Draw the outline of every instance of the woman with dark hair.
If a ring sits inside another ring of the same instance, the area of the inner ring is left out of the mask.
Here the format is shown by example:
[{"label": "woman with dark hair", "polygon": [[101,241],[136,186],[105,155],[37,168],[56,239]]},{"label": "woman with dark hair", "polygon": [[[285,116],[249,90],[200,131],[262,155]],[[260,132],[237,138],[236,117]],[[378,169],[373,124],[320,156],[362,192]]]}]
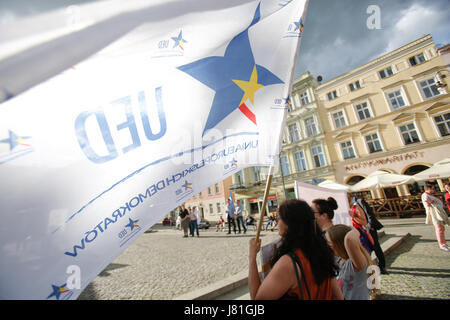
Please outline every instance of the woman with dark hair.
[{"label": "woman with dark hair", "polygon": [[337,201],[334,198],[330,197],[326,200],[322,199],[316,199],[312,201],[312,207],[315,217],[316,221],[318,225],[324,234],[333,224],[332,220],[334,217],[334,212],[338,207]]},{"label": "woman with dark hair", "polygon": [[249,249],[249,275],[248,282],[251,299],[297,299],[301,298],[318,300],[333,299],[343,299],[342,293],[335,278],[337,274],[337,267],[334,262],[333,252],[327,243],[316,223],[312,209],[305,201],[294,199],[284,201],[280,206],[278,218],[278,227],[281,243],[272,259],[272,268],[261,284],[257,267],[256,256],[260,249],[261,242],[251,238]]}]

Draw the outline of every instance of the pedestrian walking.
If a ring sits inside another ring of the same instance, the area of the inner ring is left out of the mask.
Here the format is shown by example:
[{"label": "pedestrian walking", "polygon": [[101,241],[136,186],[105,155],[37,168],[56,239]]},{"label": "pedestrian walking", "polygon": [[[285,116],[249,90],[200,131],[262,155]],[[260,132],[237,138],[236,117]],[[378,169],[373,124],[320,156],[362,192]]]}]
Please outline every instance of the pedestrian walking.
[{"label": "pedestrian walking", "polygon": [[234,205],[230,202],[230,199],[227,199],[227,205],[226,210],[228,226],[229,231],[228,234],[231,234],[231,225],[233,225],[233,230],[236,235],[236,231],[235,218],[235,209]]},{"label": "pedestrian walking", "polygon": [[358,198],[354,197],[353,201],[357,206],[357,207],[362,209],[367,219],[367,226],[366,230],[368,229],[369,233],[373,240],[373,249],[378,259],[378,265],[380,269],[381,274],[388,274],[386,267],[385,257],[378,238],[378,231],[384,227],[379,221],[376,217],[370,205],[362,198]]},{"label": "pedestrian walking", "polygon": [[334,212],[338,207],[337,201],[333,197],[329,197],[327,200],[323,199],[314,199],[312,202],[312,207],[315,217],[317,223],[319,227],[325,236],[326,231],[333,225],[332,219],[334,218]]},{"label": "pedestrian walking", "polygon": [[219,220],[216,226],[216,232],[220,231],[218,230],[222,231],[224,230],[224,228],[225,222],[222,216],[221,217],[220,215]]},{"label": "pedestrian walking", "polygon": [[440,249],[447,252],[450,252],[450,249],[446,243],[445,234],[445,224],[449,225],[449,221],[447,213],[443,210],[443,203],[440,199],[435,196],[435,190],[432,184],[427,183],[425,186],[425,191],[422,195],[422,201],[426,211],[426,224],[433,224],[435,228],[436,236]]},{"label": "pedestrian walking", "polygon": [[188,210],[185,208],[184,204],[180,206],[179,212],[179,216],[181,220],[181,228],[183,231],[184,235],[187,239],[188,235],[188,231],[190,223],[190,219]]},{"label": "pedestrian walking", "polygon": [[257,253],[260,249],[261,241],[254,238],[249,241],[249,273],[248,282],[251,299],[308,299],[315,300],[342,299],[343,296],[336,279],[337,267],[334,262],[333,252],[315,222],[314,215],[311,208],[304,200],[290,199],[283,202],[279,207],[278,226],[278,231],[281,238],[281,243],[271,261],[272,268],[262,282],[260,281],[256,259]]},{"label": "pedestrian walking", "polygon": [[370,292],[367,283],[368,277],[367,270],[368,266],[373,264],[369,254],[359,241],[360,234],[356,229],[345,225],[340,224],[330,227],[326,233],[326,237],[330,246],[333,250],[335,255],[341,258],[339,262],[340,269],[338,277],[345,300],[370,300]]},{"label": "pedestrian walking", "polygon": [[189,208],[190,212],[189,214],[190,220],[190,234],[193,238],[194,236],[194,231],[196,231],[197,237],[199,237],[198,218],[197,212],[194,210],[193,209]]},{"label": "pedestrian walking", "polygon": [[235,208],[236,211],[235,212],[236,221],[238,228],[238,232],[240,235],[241,231],[241,223],[242,225],[244,234],[246,233],[247,229],[244,223],[242,212],[243,212],[243,207],[239,200],[237,200],[237,204]]}]

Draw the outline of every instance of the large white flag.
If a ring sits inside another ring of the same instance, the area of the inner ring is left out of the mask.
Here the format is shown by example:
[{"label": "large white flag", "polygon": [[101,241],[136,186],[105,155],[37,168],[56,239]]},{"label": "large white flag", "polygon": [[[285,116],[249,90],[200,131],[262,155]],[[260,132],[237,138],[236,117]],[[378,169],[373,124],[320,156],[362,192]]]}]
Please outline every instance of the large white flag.
[{"label": "large white flag", "polygon": [[0,37],[0,117],[0,299],[75,299],[94,278],[136,238],[174,208],[205,188],[250,165],[271,165],[278,156],[290,89],[307,5],[307,0],[241,0],[147,1],[107,1],[76,7],[77,17],[67,22],[67,10],[61,10],[2,26]]}]

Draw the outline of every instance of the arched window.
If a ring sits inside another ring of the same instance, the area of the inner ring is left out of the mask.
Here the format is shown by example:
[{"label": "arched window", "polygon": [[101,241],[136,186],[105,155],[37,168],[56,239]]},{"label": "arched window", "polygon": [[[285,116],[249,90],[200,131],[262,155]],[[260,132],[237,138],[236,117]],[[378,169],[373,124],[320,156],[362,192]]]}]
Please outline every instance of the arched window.
[{"label": "arched window", "polygon": [[[419,195],[424,192],[425,181],[419,181],[421,182],[416,182],[407,185],[410,193],[412,195]],[[428,166],[420,164],[417,165],[414,165],[405,170],[403,174],[406,175],[414,175],[425,170],[429,168]],[[437,189],[435,190],[439,190],[439,187],[436,182],[436,185]]]}]

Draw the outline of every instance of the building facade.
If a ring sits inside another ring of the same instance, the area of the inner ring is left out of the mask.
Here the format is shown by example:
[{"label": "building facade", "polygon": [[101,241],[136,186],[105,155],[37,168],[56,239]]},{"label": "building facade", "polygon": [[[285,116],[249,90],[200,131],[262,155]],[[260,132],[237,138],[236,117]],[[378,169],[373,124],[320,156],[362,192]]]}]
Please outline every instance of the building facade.
[{"label": "building facade", "polygon": [[192,207],[190,208],[198,207],[202,219],[205,219],[211,222],[218,222],[220,215],[226,220],[225,208],[227,204],[227,200],[229,196],[231,182],[233,178],[229,177],[224,180],[209,187],[185,202],[185,207],[187,208]]},{"label": "building facade", "polygon": [[[266,212],[276,212],[281,201],[287,198],[295,198],[294,181],[308,182],[317,184],[326,179],[334,179],[334,174],[325,138],[322,122],[319,115],[315,89],[319,84],[310,73],[307,72],[294,81],[291,94],[290,103],[283,140],[278,169],[273,176]],[[268,169],[259,167],[250,167],[239,172],[233,176],[232,190],[236,195],[236,199],[240,199],[248,213],[258,213],[261,209]]]},{"label": "building facade", "polygon": [[[383,170],[393,173],[412,175],[429,167],[434,163],[450,156],[450,98],[447,85],[448,68],[438,51],[430,35],[427,35],[318,86],[316,90],[320,105],[319,114],[323,121],[326,141],[337,183],[354,184],[376,170]],[[371,192],[372,198],[391,198],[419,193],[418,184],[381,189]],[[443,180],[437,180],[438,185],[442,188]],[[443,83],[442,88],[437,86],[438,82]]]}]

